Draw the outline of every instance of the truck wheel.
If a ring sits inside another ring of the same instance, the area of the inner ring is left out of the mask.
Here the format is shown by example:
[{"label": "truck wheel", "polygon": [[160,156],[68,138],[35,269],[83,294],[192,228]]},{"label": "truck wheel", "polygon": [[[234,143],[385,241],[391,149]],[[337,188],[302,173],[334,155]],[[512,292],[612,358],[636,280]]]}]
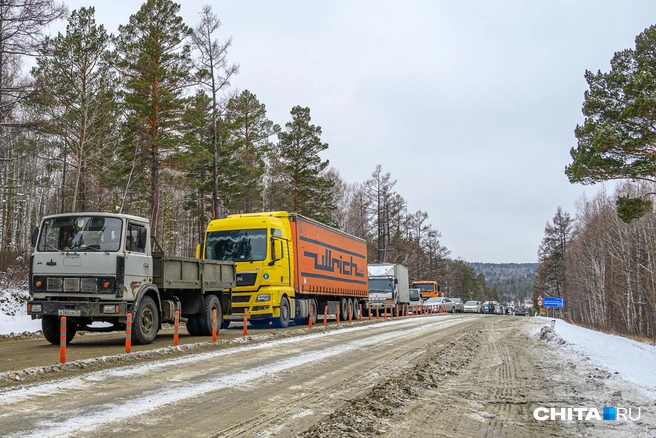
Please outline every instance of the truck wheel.
[{"label": "truck wheel", "polygon": [[[42,319],[42,331],[45,339],[50,343],[54,345],[60,345],[60,318],[53,316],[44,316]],[[67,320],[66,327],[66,342],[68,345],[75,336],[77,329],[77,324],[71,322]]]},{"label": "truck wheel", "polygon": [[352,311],[353,319],[357,319],[359,314],[359,303],[357,298],[353,298],[352,301]]},{"label": "truck wheel", "polygon": [[217,310],[217,323],[222,322],[223,318],[220,302],[217,295],[205,295],[203,305],[203,312],[196,317],[199,323],[199,328],[200,334],[208,336],[212,335],[212,328],[213,310]]},{"label": "truck wheel", "polygon": [[198,315],[194,314],[189,316],[186,324],[187,330],[190,336],[200,336],[201,334],[198,325],[198,319],[199,321]]},{"label": "truck wheel", "polygon": [[289,302],[286,297],[282,297],[280,304],[280,317],[273,319],[274,326],[278,328],[285,328],[289,325],[290,319],[290,311]]},{"label": "truck wheel", "polygon": [[312,324],[315,325],[316,325],[318,317],[317,312],[318,314],[318,309],[317,311],[318,305],[316,299],[312,299],[311,301],[311,305],[313,306],[312,320]]},{"label": "truck wheel", "polygon": [[135,317],[132,329],[132,343],[136,345],[144,345],[152,343],[156,337],[159,329],[159,318],[160,316],[156,305],[153,299],[148,296],[143,296]]},{"label": "truck wheel", "polygon": [[345,298],[341,298],[340,301],[340,319],[345,322],[348,318],[348,300]]}]

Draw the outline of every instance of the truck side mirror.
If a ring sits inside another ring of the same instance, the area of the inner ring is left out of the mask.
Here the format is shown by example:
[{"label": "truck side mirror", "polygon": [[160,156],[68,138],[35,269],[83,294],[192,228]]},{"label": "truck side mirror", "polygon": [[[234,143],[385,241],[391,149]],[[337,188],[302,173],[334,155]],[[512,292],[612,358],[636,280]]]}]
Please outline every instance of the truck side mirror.
[{"label": "truck side mirror", "polygon": [[284,256],[282,241],[278,239],[272,238],[271,241],[271,260],[269,263],[270,267],[271,266],[275,263],[275,261],[282,259]]},{"label": "truck side mirror", "polygon": [[34,247],[36,246],[39,232],[39,228],[37,227],[35,227],[31,235],[31,243],[32,247]]}]

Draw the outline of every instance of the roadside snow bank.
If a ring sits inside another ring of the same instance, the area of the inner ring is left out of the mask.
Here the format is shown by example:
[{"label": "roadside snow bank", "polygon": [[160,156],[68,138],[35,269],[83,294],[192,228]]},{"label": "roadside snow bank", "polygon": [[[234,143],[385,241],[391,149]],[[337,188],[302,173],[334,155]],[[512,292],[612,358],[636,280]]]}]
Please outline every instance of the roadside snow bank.
[{"label": "roadside snow bank", "polygon": [[17,289],[0,290],[0,335],[7,335],[14,336],[22,334],[26,332],[36,332],[41,330],[41,320],[32,320],[27,313],[26,301],[30,298],[27,290]]},{"label": "roadside snow bank", "polygon": [[616,374],[624,380],[633,385],[651,399],[656,400],[656,346],[651,345],[619,336],[607,334],[573,325],[557,318],[553,333],[548,333],[543,327],[551,327],[552,318],[537,317],[532,319],[537,326],[532,330],[532,334],[540,339],[545,340],[556,347],[579,357],[583,360],[588,360],[612,373]]}]

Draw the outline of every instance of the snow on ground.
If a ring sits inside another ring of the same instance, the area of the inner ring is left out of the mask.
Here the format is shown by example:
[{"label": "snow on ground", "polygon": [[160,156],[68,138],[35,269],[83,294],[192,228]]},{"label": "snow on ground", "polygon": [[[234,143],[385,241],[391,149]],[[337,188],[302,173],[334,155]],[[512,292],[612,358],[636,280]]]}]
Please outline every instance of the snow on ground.
[{"label": "snow on ground", "polygon": [[619,336],[604,333],[573,325],[559,319],[555,320],[550,318],[538,317],[533,321],[540,322],[540,326],[533,330],[534,335],[540,332],[541,328],[555,321],[554,332],[557,338],[551,342],[554,346],[574,356],[583,361],[589,361],[600,367],[616,375],[638,389],[649,398],[656,400],[656,346]]},{"label": "snow on ground", "polygon": [[41,320],[33,320],[27,314],[26,301],[29,297],[28,292],[20,289],[8,289],[6,290],[0,290],[0,336],[5,335],[20,334],[26,332],[35,332],[41,330]]},{"label": "snow on ground", "polygon": [[[550,342],[557,348],[572,355],[580,361],[589,361],[614,374],[638,388],[650,398],[656,400],[656,346],[622,337],[603,333],[573,325],[558,319],[555,324],[555,336],[564,342]],[[40,320],[33,320],[27,314],[25,301],[28,296],[26,291],[14,289],[0,291],[0,336],[40,331],[41,327]],[[532,319],[535,325],[533,334],[539,333],[542,327],[551,325],[552,318],[537,317]]]}]

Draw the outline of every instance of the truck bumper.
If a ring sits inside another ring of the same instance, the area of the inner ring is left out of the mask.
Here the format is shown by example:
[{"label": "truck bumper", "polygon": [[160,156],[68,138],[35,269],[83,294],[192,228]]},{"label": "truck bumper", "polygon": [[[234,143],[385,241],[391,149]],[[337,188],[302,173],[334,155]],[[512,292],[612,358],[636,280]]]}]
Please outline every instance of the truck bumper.
[{"label": "truck bumper", "polygon": [[[113,302],[109,301],[101,302],[90,302],[82,301],[78,302],[72,301],[44,301],[34,300],[28,302],[28,313],[34,319],[42,318],[44,316],[63,316],[89,318],[100,317],[125,317],[128,312],[128,305],[124,302]],[[40,305],[41,310],[37,311]]]}]

